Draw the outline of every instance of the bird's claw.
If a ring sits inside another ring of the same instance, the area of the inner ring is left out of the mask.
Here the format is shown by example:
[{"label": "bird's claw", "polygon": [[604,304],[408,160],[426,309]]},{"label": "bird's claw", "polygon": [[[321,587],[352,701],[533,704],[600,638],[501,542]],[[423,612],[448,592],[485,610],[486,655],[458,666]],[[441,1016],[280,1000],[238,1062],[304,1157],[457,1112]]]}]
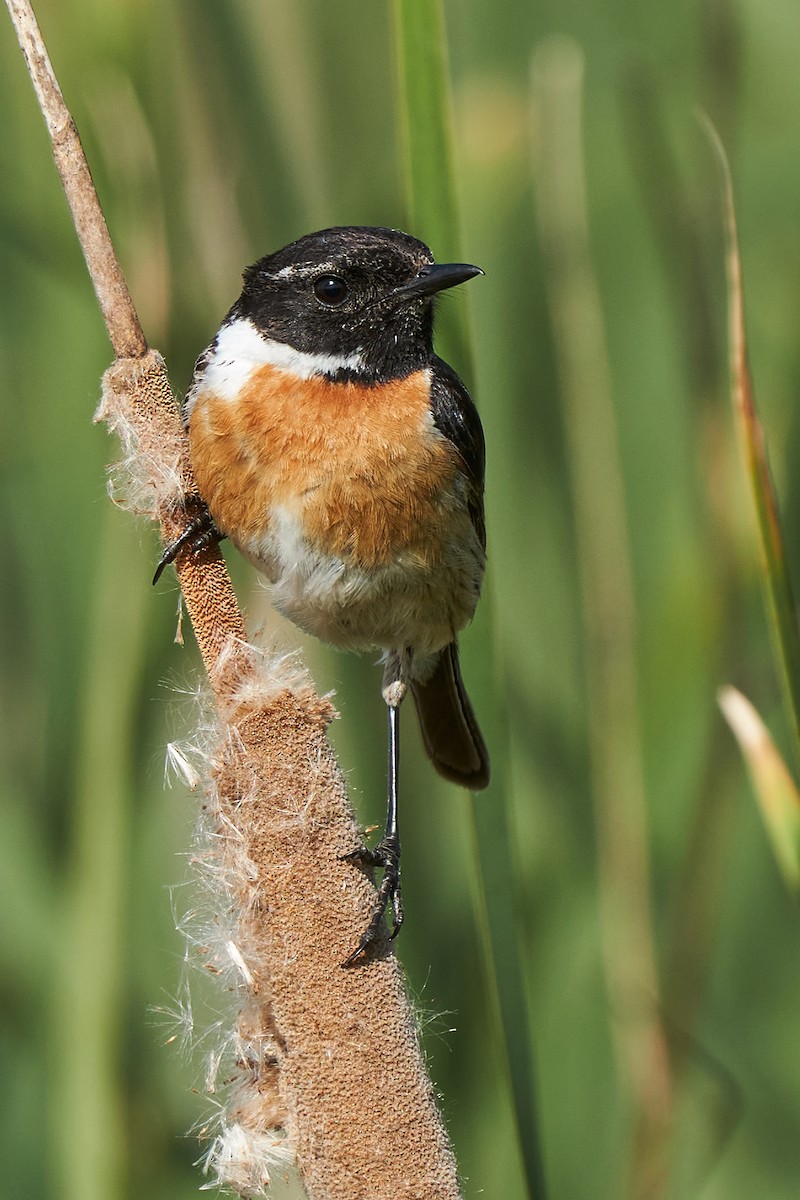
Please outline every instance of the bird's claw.
[{"label": "bird's claw", "polygon": [[182,550],[187,549],[192,553],[196,553],[215,542],[221,541],[225,537],[216,526],[207,508],[204,505],[202,510],[194,516],[181,534],[170,545],[165,548],[155,570],[152,583],[156,584],[166,566],[173,562]]},{"label": "bird's claw", "polygon": [[384,871],[370,920],[356,948],[342,963],[343,968],[351,966],[372,947],[378,938],[381,926],[387,907],[391,905],[393,924],[390,941],[396,937],[402,925],[404,916],[403,910],[399,868],[400,852],[399,838],[395,835],[385,835],[373,849],[359,847],[341,856],[342,860],[366,867],[377,867]]}]

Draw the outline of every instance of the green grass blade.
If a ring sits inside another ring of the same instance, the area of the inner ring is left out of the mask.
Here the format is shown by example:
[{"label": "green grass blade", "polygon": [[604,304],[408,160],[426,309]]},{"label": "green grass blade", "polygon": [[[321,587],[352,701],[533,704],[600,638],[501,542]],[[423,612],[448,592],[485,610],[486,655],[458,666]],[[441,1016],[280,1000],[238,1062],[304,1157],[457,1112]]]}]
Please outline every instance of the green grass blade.
[{"label": "green grass blade", "polygon": [[441,0],[395,0],[394,8],[398,79],[400,102],[398,106],[401,138],[405,156],[405,173],[410,223],[416,235],[431,243],[440,259],[456,258],[459,252],[460,236],[456,195],[445,28]]},{"label": "green grass blade", "polygon": [[727,257],[732,399],[736,424],[749,482],[757,522],[768,613],[789,710],[797,736],[800,740],[800,641],[795,600],[788,569],[776,495],[770,471],[764,433],[757,411],[748,359],[742,283],[742,271],[731,177],[726,155],[718,135],[708,119],[700,115],[718,160],[722,174]]},{"label": "green grass blade", "polygon": [[488,791],[470,799],[471,833],[475,866],[473,887],[485,969],[489,984],[501,1049],[507,1070],[526,1182],[531,1200],[544,1200],[546,1189],[537,1108],[535,1060],[531,1034],[515,904],[514,849],[508,800],[510,786],[506,751],[507,719],[492,649],[494,639],[492,594],[489,588],[481,603],[469,651],[464,657],[471,686],[485,700],[480,709],[481,724],[492,754],[492,781]]},{"label": "green grass blade", "polygon": [[655,943],[637,656],[637,614],[619,431],[599,283],[594,272],[590,242],[583,125],[584,59],[580,47],[570,39],[554,37],[543,42],[533,57],[531,81],[537,151],[534,174],[536,204],[557,361],[577,540],[577,561],[582,597],[591,788],[597,835],[598,886],[606,987],[612,1006],[620,1008],[635,994],[652,998],[634,1021],[615,1015],[612,1026],[619,1076],[630,1099],[634,1120],[627,1196],[656,1195],[669,1137],[673,1085],[659,1003],[660,983]]},{"label": "green grass blade", "polygon": [[73,811],[70,873],[65,903],[60,976],[52,1000],[52,1101],[55,1172],[62,1200],[111,1200],[123,1194],[129,1147],[122,1100],[120,1048],[125,1014],[125,901],[128,872],[133,727],[138,697],[148,592],[144,584],[131,578],[138,562],[139,536],[128,516],[109,506],[106,516],[82,700]]},{"label": "green grass blade", "polygon": [[[528,1192],[532,1200],[541,1200],[545,1193],[536,1109],[533,1057],[514,909],[513,856],[506,807],[506,729],[496,683],[497,664],[493,651],[491,596],[486,588],[477,620],[478,631],[468,640],[464,655],[471,686],[483,701],[478,707],[492,756],[493,781],[489,791],[472,802],[472,830],[476,864],[475,892],[484,947],[484,959],[508,1072]],[[445,30],[441,0],[394,0],[394,20],[397,55],[398,108],[404,152],[411,232],[430,243],[438,260],[461,258]],[[445,323],[445,342],[462,371],[470,356],[464,321]],[[455,314],[455,305],[444,313],[445,317]]]},{"label": "green grass blade", "polygon": [[[394,0],[394,31],[396,51],[397,109],[400,140],[404,161],[404,173],[410,232],[430,245],[439,262],[458,261],[462,254],[453,145],[451,99],[449,89],[446,34],[441,0]],[[443,341],[463,372],[470,362],[468,339],[463,306],[448,305],[442,309]]]},{"label": "green grass blade", "polygon": [[726,687],[719,694],[719,704],[739,744],[779,866],[789,887],[795,891],[800,890],[800,792],[761,718],[750,702],[736,688]]}]

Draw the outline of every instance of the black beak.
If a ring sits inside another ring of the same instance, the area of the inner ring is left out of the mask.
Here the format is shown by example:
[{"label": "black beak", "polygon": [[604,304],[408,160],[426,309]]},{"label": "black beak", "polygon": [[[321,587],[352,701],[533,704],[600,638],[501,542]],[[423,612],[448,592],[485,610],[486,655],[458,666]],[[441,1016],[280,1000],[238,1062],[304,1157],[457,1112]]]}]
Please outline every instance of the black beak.
[{"label": "black beak", "polygon": [[469,264],[456,263],[452,264],[433,264],[422,267],[416,277],[408,283],[394,290],[392,297],[404,301],[429,296],[462,283],[476,276],[484,273],[481,268]]}]

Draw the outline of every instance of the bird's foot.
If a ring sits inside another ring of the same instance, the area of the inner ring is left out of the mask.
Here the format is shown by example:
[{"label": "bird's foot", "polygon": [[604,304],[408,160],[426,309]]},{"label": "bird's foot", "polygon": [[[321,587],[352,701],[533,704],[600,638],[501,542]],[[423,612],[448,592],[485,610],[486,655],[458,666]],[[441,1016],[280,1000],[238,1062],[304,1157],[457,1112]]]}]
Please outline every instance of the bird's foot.
[{"label": "bird's foot", "polygon": [[166,566],[175,560],[179,553],[185,549],[192,553],[196,553],[215,542],[222,540],[225,536],[216,526],[207,508],[203,505],[201,511],[191,518],[187,526],[177,539],[165,548],[155,570],[152,583],[156,584]]},{"label": "bird's foot", "polygon": [[356,948],[342,963],[343,968],[351,966],[376,942],[387,906],[391,905],[393,924],[390,940],[396,938],[403,922],[403,911],[399,869],[400,845],[398,834],[386,834],[374,848],[359,847],[341,856],[342,860],[366,867],[378,867],[384,871],[370,920]]}]

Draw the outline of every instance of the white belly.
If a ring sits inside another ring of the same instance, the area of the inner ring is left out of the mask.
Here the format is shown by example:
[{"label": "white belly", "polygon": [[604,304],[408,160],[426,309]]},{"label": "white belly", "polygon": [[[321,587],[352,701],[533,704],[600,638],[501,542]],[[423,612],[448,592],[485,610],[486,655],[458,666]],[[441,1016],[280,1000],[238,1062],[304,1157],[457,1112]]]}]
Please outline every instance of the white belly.
[{"label": "white belly", "polygon": [[419,656],[441,650],[469,622],[477,605],[484,568],[484,553],[466,512],[454,525],[454,536],[435,565],[422,564],[411,555],[400,554],[386,563],[362,567],[310,546],[302,535],[298,519],[288,508],[276,507],[272,509],[268,535],[238,547],[271,581],[274,607],[303,630],[333,645],[356,649],[380,648],[390,650],[411,646]]}]

